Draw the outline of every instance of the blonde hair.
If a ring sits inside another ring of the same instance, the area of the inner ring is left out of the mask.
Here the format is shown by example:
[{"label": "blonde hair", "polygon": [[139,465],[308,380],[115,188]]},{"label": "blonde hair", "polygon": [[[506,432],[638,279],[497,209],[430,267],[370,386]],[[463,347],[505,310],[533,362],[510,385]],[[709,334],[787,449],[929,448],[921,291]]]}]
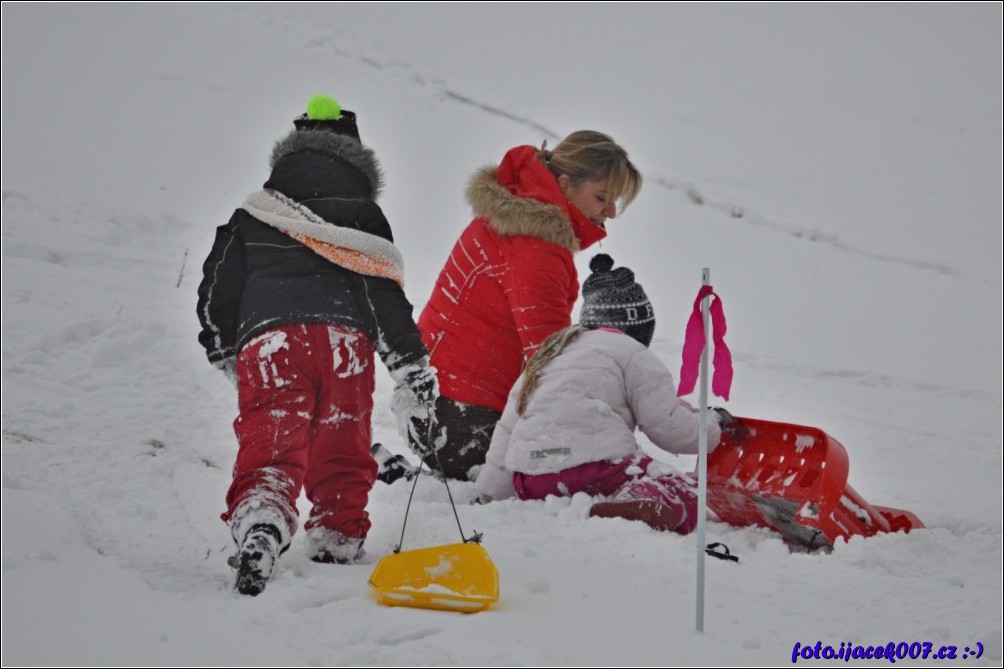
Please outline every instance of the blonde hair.
[{"label": "blonde hair", "polygon": [[544,340],[541,345],[528,362],[524,371],[524,378],[517,402],[517,412],[519,416],[523,415],[529,401],[539,382],[540,373],[547,364],[564,350],[566,346],[583,332],[591,329],[580,325],[574,325],[553,333]]},{"label": "blonde hair", "polygon": [[567,175],[576,186],[587,181],[606,179],[608,183],[608,190],[613,199],[619,200],[621,209],[626,208],[636,197],[640,191],[643,177],[629,159],[626,151],[607,135],[596,131],[582,130],[571,133],[551,151],[543,150],[538,153],[538,157],[545,162],[556,176]]}]

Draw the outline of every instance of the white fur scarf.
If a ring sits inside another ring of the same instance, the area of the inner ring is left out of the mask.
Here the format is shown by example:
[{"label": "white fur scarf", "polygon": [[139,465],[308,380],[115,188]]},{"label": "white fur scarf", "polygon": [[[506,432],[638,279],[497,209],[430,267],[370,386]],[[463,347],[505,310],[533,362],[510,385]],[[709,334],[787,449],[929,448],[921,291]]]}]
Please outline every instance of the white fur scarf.
[{"label": "white fur scarf", "polygon": [[390,278],[403,287],[403,257],[392,242],[372,234],[328,223],[308,208],[276,191],[262,189],[248,196],[242,208],[257,219],[292,237],[331,262],[364,275]]}]

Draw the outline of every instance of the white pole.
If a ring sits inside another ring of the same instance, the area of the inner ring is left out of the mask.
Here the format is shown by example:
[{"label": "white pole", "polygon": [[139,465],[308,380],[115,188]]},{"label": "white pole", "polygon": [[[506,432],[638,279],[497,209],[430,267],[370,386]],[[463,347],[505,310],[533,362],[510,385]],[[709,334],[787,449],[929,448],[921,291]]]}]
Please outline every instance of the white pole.
[{"label": "white pole", "polygon": [[[705,339],[700,362],[700,391],[698,481],[697,563],[696,610],[696,630],[702,633],[704,629],[704,603],[707,489],[707,458],[708,446],[707,442],[708,400],[708,382],[709,350],[711,342],[711,333],[709,327],[709,316],[710,294],[701,301],[701,313]],[[710,286],[710,268],[702,268],[702,286]]]}]

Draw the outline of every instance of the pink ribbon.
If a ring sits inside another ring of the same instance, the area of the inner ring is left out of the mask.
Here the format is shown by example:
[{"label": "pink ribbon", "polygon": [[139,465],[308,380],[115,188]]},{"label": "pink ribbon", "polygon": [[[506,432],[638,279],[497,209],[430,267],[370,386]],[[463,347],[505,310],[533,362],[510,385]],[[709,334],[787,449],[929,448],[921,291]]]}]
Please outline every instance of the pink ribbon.
[{"label": "pink ribbon", "polygon": [[692,392],[697,382],[700,370],[700,358],[706,342],[701,306],[703,299],[710,295],[714,297],[709,307],[714,345],[712,389],[713,394],[728,401],[733,377],[733,369],[731,353],[724,341],[727,326],[720,298],[709,284],[701,288],[695,301],[692,313],[688,321],[682,355],[682,363],[678,396],[683,396]]}]

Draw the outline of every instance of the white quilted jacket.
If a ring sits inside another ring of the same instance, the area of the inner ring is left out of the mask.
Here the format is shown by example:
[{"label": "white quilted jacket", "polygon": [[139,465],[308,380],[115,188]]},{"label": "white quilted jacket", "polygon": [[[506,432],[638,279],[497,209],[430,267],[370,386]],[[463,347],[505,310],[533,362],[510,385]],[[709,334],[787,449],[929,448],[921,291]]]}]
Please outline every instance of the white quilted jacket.
[{"label": "white quilted jacket", "polygon": [[[523,377],[515,384],[494,434],[485,464],[477,481],[478,492],[499,500],[513,495],[512,474],[518,472],[535,475],[553,473],[589,462],[618,459],[635,454],[639,448],[633,432],[638,428],[657,446],[671,453],[692,454],[698,452],[699,418],[692,408],[678,399],[672,375],[659,358],[645,346],[622,332],[600,329],[582,333],[542,370],[538,386],[521,417],[516,413],[516,404]],[[719,441],[720,429],[714,421],[708,420],[708,449],[713,449]]]}]

